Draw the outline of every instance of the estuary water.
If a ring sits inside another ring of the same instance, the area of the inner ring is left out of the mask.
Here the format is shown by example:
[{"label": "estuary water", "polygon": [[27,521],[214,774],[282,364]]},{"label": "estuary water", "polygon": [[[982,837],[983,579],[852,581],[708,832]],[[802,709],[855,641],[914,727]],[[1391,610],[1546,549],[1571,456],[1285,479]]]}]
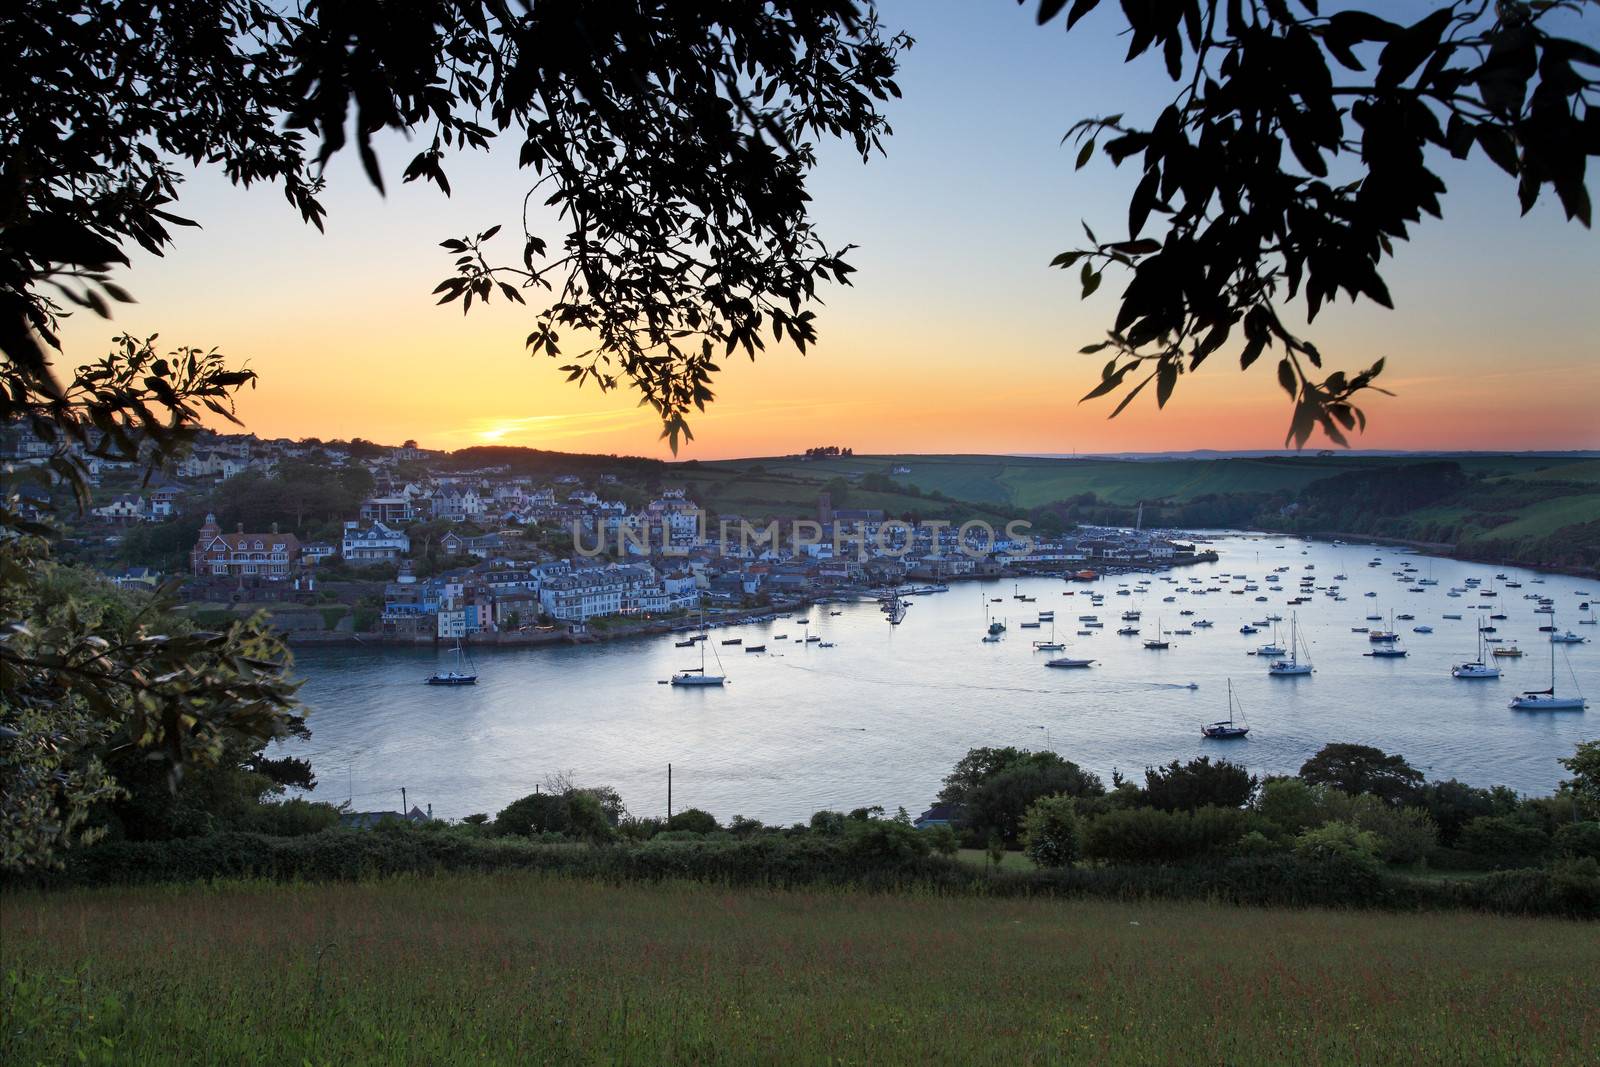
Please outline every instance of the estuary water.
[{"label": "estuary water", "polygon": [[[1579,605],[1600,593],[1600,582],[1434,558],[1385,547],[1229,534],[1212,541],[1220,562],[1083,583],[1041,578],[952,584],[948,592],[914,597],[903,623],[891,627],[875,602],[823,605],[772,622],[713,629],[707,643],[708,669],[728,675],[726,688],[687,689],[660,684],[678,669],[699,664],[699,652],[664,635],[595,645],[479,651],[475,688],[432,688],[420,682],[449,659],[448,651],[368,646],[299,649],[295,659],[313,738],[282,746],[282,752],[310,759],[321,783],[311,797],[368,810],[397,809],[402,795],[446,818],[496,811],[556,773],[570,772],[580,784],[612,784],[638,815],[665,812],[668,762],[673,765],[673,805],[788,824],[823,808],[905,807],[914,815],[930,803],[951,766],[974,745],[1046,747],[1108,778],[1114,767],[1137,778],[1148,765],[1207,754],[1240,762],[1256,773],[1290,773],[1327,741],[1360,742],[1401,754],[1430,776],[1545,795],[1564,777],[1557,760],[1600,732],[1600,626],[1580,625]],[[1507,710],[1515,693],[1550,685],[1550,624],[1591,639],[1554,648],[1557,692],[1589,695],[1591,711],[1536,714]],[[1307,677],[1269,677],[1266,659],[1248,653],[1273,638],[1273,624],[1248,637],[1238,627],[1279,614],[1279,644],[1288,646],[1292,617],[1316,671]],[[1491,639],[1521,647],[1523,658],[1492,660],[1506,671],[1498,681],[1452,679],[1451,664],[1475,658],[1478,617],[1505,613]],[[1206,741],[1198,725],[1226,717],[1229,679],[1252,731],[1243,741]],[[1388,628],[1390,611],[1416,617],[1395,623],[1406,659],[1372,659],[1368,637],[1352,627]],[[1051,610],[1065,654],[1033,651],[1052,631],[1019,627]],[[1045,660],[1062,654],[1096,659],[1090,670],[1048,669]],[[986,613],[1008,623],[1003,640],[985,644]],[[1140,637],[1116,635],[1130,609],[1142,612]],[[1302,575],[1314,576],[1313,601],[1291,608]],[[1142,647],[1158,626],[1171,633],[1166,651]],[[1554,599],[1555,616],[1535,614],[1531,594]],[[720,643],[734,638],[768,647],[763,655]],[[1087,614],[1105,625],[1079,637]],[[1339,584],[1342,603],[1321,590]],[[1241,595],[1244,576],[1260,588]]]}]

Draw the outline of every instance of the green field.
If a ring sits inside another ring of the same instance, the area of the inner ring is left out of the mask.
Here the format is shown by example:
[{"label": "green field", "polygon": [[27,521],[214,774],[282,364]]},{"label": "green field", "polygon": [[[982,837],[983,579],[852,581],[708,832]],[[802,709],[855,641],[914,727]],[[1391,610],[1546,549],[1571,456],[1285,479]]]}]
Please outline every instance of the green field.
[{"label": "green field", "polygon": [[[1185,502],[1208,494],[1297,491],[1314,481],[1353,470],[1418,463],[1429,457],[1410,456],[1384,457],[1338,454],[1330,456],[1148,460],[1122,460],[943,455],[859,456],[803,462],[794,458],[726,461],[702,464],[701,469],[743,471],[758,465],[766,476],[780,476],[818,483],[854,473],[882,473],[927,492],[938,491],[958,500],[1025,508],[1044,506],[1089,492],[1110,503],[1124,505],[1155,501]],[[1469,473],[1493,476],[1568,478],[1590,481],[1600,477],[1600,461],[1532,456],[1465,455],[1448,457]],[[891,474],[895,467],[910,467],[910,473]]]},{"label": "green field", "polygon": [[1600,943],[1591,925],[1452,913],[1409,915],[857,893],[734,890],[698,885],[613,886],[521,874],[402,879],[354,884],[244,884],[10,895],[0,900],[0,969],[3,992],[0,1063],[195,1062],[240,1064],[687,1063],[1587,1064],[1600,1060]]}]

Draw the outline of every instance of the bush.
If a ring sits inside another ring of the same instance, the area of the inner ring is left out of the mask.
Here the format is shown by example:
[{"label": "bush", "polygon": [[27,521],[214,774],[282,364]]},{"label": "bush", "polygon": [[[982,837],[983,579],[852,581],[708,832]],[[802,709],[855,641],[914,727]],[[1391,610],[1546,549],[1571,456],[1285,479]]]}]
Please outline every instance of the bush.
[{"label": "bush", "polygon": [[1226,761],[1211,762],[1209,757],[1203,756],[1181,765],[1175,760],[1165,767],[1147,768],[1145,794],[1152,807],[1168,811],[1193,811],[1207,806],[1238,808],[1249,802],[1256,789],[1257,779],[1240,766]]},{"label": "bush", "polygon": [[1043,868],[1070,867],[1078,858],[1081,850],[1080,829],[1073,797],[1057,796],[1038,800],[1028,809],[1023,821],[1024,851],[1037,866]]},{"label": "bush", "polygon": [[1282,834],[1294,836],[1323,822],[1317,791],[1301,779],[1292,777],[1268,778],[1261,786],[1254,809]]},{"label": "bush", "polygon": [[1552,838],[1542,830],[1523,822],[1515,817],[1503,815],[1473,818],[1462,830],[1458,842],[1460,848],[1481,858],[1494,869],[1505,869],[1536,866],[1549,854]]},{"label": "bush", "polygon": [[929,827],[923,831],[933,852],[941,856],[951,857],[956,855],[959,850],[959,841],[953,829],[949,825],[942,824]]},{"label": "bush", "polygon": [[565,833],[571,826],[568,801],[563,795],[546,793],[537,793],[515,800],[495,816],[493,831],[496,835],[530,836],[542,833]]},{"label": "bush", "polygon": [[616,831],[597,797],[591,792],[579,790],[570,792],[566,796],[570,834],[593,844],[611,841],[616,835]]},{"label": "bush", "polygon": [[1320,827],[1302,832],[1296,839],[1294,848],[1297,855],[1314,859],[1345,857],[1376,859],[1381,843],[1377,835],[1369,831],[1362,830],[1351,823],[1340,821],[1332,821]]},{"label": "bush", "polygon": [[1553,842],[1556,852],[1563,857],[1573,859],[1589,859],[1600,860],[1600,821],[1588,821],[1568,824],[1560,827],[1553,836]]},{"label": "bush", "polygon": [[296,798],[274,803],[263,803],[248,821],[250,830],[266,835],[288,837],[319,833],[337,826],[340,814],[339,809],[329,804],[312,802]]},{"label": "bush", "polygon": [[619,883],[685,879],[735,886],[795,887],[835,885],[881,890],[978,891],[998,896],[1043,895],[1131,900],[1204,900],[1256,906],[1379,906],[1391,908],[1471,908],[1508,914],[1594,918],[1600,914],[1600,863],[1590,859],[1564,861],[1550,868],[1501,872],[1477,879],[1427,880],[1383,874],[1373,857],[1341,851],[1225,859],[1175,866],[1079,867],[986,873],[982,868],[942,858],[851,847],[850,841],[809,834],[757,834],[743,840],[675,840],[601,848],[559,843],[543,844],[516,837],[489,838],[455,827],[418,828],[401,822],[381,832],[332,830],[290,839],[238,832],[169,841],[109,842],[69,852],[65,870],[0,879],[0,888],[146,884],[245,878],[322,881],[443,872],[536,871]]},{"label": "bush", "polygon": [[702,834],[715,832],[721,828],[716,818],[709,813],[697,808],[688,808],[671,816],[667,824],[669,830],[683,830]]},{"label": "bush", "polygon": [[1083,838],[1083,852],[1086,857],[1114,864],[1166,864],[1186,862],[1202,856],[1222,854],[1234,847],[1244,835],[1248,827],[1247,814],[1235,809],[1207,807],[1192,813],[1141,809],[1113,810],[1088,821]]},{"label": "bush", "polygon": [[1351,798],[1344,819],[1359,829],[1374,834],[1378,840],[1376,854],[1383,862],[1398,864],[1415,864],[1424,859],[1438,843],[1438,832],[1428,812],[1417,808],[1394,808],[1372,795],[1362,795]]}]

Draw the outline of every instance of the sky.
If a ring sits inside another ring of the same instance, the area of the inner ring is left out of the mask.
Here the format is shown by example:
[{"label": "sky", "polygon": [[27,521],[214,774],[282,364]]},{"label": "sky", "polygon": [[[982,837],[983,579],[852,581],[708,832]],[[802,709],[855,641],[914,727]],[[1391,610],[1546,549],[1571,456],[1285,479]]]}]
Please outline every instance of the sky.
[{"label": "sky", "polygon": [[[855,243],[853,287],[828,287],[817,310],[820,341],[803,356],[787,345],[724,360],[711,407],[693,419],[680,459],[772,455],[830,443],[865,452],[1079,453],[1282,447],[1290,409],[1267,358],[1246,374],[1222,353],[1182,382],[1163,411],[1144,395],[1113,421],[1107,401],[1077,402],[1097,381],[1104,358],[1077,354],[1110,325],[1121,283],[1111,271],[1090,301],[1079,301],[1076,275],[1049,269],[1051,256],[1082,243],[1081,219],[1104,238],[1126,225],[1126,201],[1138,174],[1098,158],[1081,172],[1060,137],[1077,118],[1120,112],[1148,121],[1174,92],[1157,60],[1124,65],[1112,2],[1067,34],[1007,0],[890,0],[879,5],[885,26],[910,33],[884,156],[865,164],[842,144],[825,147],[811,182],[820,232],[831,245]],[[98,357],[116,333],[160,334],[159,347],[212,346],[261,375],[237,407],[249,430],[267,437],[363,438],[449,449],[492,443],[577,451],[670,457],[656,417],[629,392],[569,386],[554,361],[523,349],[535,312],[499,300],[464,317],[458,304],[439,308],[429,293],[453,268],[437,242],[504,223],[503,260],[515,260],[514,227],[531,178],[515,166],[515,144],[446,162],[454,196],[397,177],[414,150],[394,136],[378,144],[390,192],[380,197],[348,151],[331,165],[326,235],[302,224],[275,188],[235,189],[214,172],[186,182],[179,211],[198,221],[162,259],[138,253],[120,280],[138,299],[109,322],[79,312],[62,331],[70,361]],[[1599,246],[1595,233],[1565,220],[1549,189],[1530,215],[1520,216],[1513,181],[1478,155],[1466,163],[1443,159],[1444,221],[1425,220],[1385,270],[1397,310],[1343,302],[1324,309],[1308,332],[1332,366],[1356,371],[1386,356],[1383,384],[1398,396],[1370,396],[1360,449],[1537,450],[1600,447]],[[1387,0],[1383,14],[1402,22],[1438,5],[1420,0]],[[1570,32],[1600,45],[1600,20],[1591,18]],[[542,231],[554,247],[563,231],[553,217]]]}]

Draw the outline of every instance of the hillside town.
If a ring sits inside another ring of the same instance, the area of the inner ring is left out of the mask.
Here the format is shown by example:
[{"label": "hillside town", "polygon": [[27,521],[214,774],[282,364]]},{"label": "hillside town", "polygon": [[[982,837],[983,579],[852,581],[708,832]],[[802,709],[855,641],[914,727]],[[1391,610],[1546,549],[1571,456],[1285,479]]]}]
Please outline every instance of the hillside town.
[{"label": "hillside town", "polygon": [[[98,498],[81,517],[32,487],[23,488],[18,507],[71,525],[71,543],[121,585],[151,589],[171,582],[198,617],[213,619],[264,608],[293,640],[370,640],[417,643],[462,639],[513,643],[595,638],[689,623],[694,612],[747,612],[826,599],[874,596],[901,584],[1043,574],[1092,578],[1103,571],[1163,567],[1192,560],[1196,548],[1157,531],[1087,528],[1044,537],[1017,525],[962,524],[967,509],[953,502],[946,520],[909,522],[878,509],[835,507],[828,491],[816,493],[814,514],[712,514],[667,467],[637,479],[624,468],[527,473],[505,463],[465,468],[410,441],[399,447],[202,433],[183,460],[148,477],[133,465],[87,460]],[[262,513],[263,492],[244,492],[314,472],[363,491],[347,500],[347,512],[315,520],[288,511]],[[50,449],[20,427],[5,432],[3,460],[14,465],[42,463]],[[140,544],[175,544],[191,528],[193,540],[170,551],[166,568],[155,557],[133,560]],[[260,516],[254,523],[224,521],[229,509]],[[798,458],[845,453],[834,447]]]}]

